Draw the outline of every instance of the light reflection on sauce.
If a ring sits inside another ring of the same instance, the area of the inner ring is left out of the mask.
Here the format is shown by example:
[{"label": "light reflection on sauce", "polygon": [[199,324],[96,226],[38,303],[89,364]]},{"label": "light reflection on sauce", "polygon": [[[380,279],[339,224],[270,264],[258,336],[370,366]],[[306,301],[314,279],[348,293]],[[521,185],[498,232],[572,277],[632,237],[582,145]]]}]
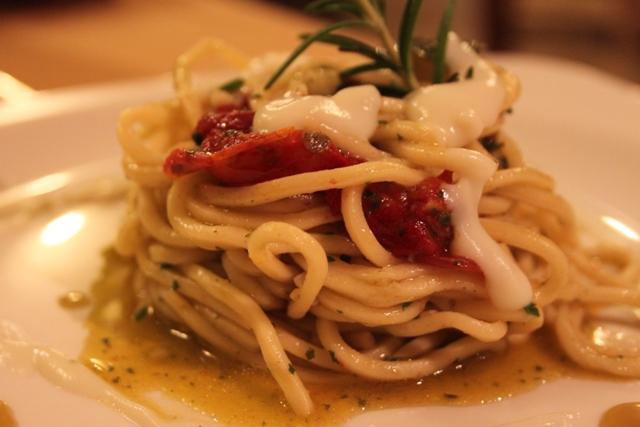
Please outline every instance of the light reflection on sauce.
[{"label": "light reflection on sauce", "polygon": [[[361,382],[353,384],[308,386],[316,409],[309,419],[298,418],[288,409],[275,382],[268,373],[248,368],[203,350],[194,339],[174,336],[166,325],[159,324],[152,316],[140,321],[133,320],[134,303],[130,287],[131,265],[108,250],[105,255],[106,263],[102,278],[94,285],[91,296],[94,303],[88,322],[89,335],[81,358],[83,362],[133,400],[154,408],[144,395],[150,391],[161,390],[192,407],[210,414],[223,424],[238,426],[298,426],[320,426],[335,425],[365,410],[424,405],[466,405],[498,401],[560,377],[606,378],[592,374],[588,374],[566,361],[551,335],[545,331],[535,334],[525,343],[512,347],[503,354],[479,357],[455,366],[442,374],[417,381],[394,383]],[[115,317],[109,307],[119,306],[121,315]]]},{"label": "light reflection on sauce", "polygon": [[11,408],[4,402],[0,400],[0,427],[17,427],[17,424],[13,415]]},{"label": "light reflection on sauce", "polygon": [[640,402],[631,402],[617,405],[611,408],[604,413],[600,420],[599,427],[627,427],[640,426]]}]

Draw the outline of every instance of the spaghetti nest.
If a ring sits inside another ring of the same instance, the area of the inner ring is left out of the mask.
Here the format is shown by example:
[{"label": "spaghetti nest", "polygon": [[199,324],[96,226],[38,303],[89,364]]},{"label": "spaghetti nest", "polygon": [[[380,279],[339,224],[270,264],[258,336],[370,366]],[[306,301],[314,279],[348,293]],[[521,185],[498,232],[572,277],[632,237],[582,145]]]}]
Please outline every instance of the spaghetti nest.
[{"label": "spaghetti nest", "polygon": [[[235,95],[219,89],[203,93],[192,88],[190,66],[203,55],[215,54],[244,69],[248,65],[245,57],[216,41],[205,41],[180,58],[175,72],[176,99],[128,109],[121,116],[117,132],[124,151],[124,170],[130,182],[129,210],[118,236],[115,248],[137,265],[133,287],[141,307],[151,307],[162,317],[186,326],[209,347],[254,367],[269,369],[295,413],[307,416],[314,408],[304,382],[344,381],[355,376],[382,382],[424,377],[480,352],[499,351],[549,322],[555,329],[558,341],[569,357],[584,367],[624,376],[640,377],[640,355],[590,341],[587,326],[601,305],[639,305],[638,264],[628,252],[610,248],[586,249],[581,246],[570,204],[554,192],[554,179],[526,165],[515,143],[499,130],[504,114],[482,132],[482,136],[459,147],[442,146],[429,126],[406,117],[403,98],[382,98],[376,128],[364,152],[365,161],[331,169],[306,172],[236,187],[224,186],[204,170],[172,179],[162,172],[165,158],[174,149],[197,150],[190,136],[202,113],[234,100]],[[476,210],[481,224],[505,257],[516,263],[531,285],[533,302],[522,309],[496,308],[482,274],[399,258],[380,242],[364,215],[363,194],[369,184],[386,182],[408,187],[449,170],[455,183],[487,162],[502,164],[484,185]],[[292,68],[267,92],[258,92],[265,73],[258,70],[248,74],[244,86],[252,111],[287,92],[299,95],[335,93],[339,68],[309,59]],[[506,111],[518,96],[518,82],[511,74],[495,68],[506,93],[503,107]],[[328,190],[341,190],[339,212],[331,209],[320,194]],[[259,63],[268,70],[269,59]]]}]

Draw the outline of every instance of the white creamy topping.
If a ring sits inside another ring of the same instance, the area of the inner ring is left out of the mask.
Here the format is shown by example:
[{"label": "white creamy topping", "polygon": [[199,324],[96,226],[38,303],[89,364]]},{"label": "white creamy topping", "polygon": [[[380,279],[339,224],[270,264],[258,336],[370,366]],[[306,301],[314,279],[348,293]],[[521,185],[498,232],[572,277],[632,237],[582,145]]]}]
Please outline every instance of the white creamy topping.
[{"label": "white creamy topping", "polygon": [[[462,147],[479,138],[485,129],[496,122],[502,110],[506,92],[496,72],[467,43],[462,41],[453,33],[449,33],[446,55],[446,60],[450,71],[458,73],[459,81],[432,85],[418,89],[407,97],[405,110],[409,118],[422,123],[434,130],[439,143],[446,147]],[[493,304],[500,309],[519,309],[531,302],[533,293],[529,281],[511,257],[489,236],[480,223],[478,212],[478,206],[485,183],[496,171],[497,166],[493,160],[477,152],[474,168],[456,171],[460,176],[458,184],[447,186],[448,199],[447,203],[452,210],[452,221],[455,231],[452,250],[454,254],[466,257],[476,262],[484,272],[488,292]]]},{"label": "white creamy topping", "polygon": [[255,130],[262,131],[272,131],[283,128],[292,127],[312,131],[322,132],[328,135],[337,146],[351,153],[366,159],[372,160],[382,157],[383,153],[373,147],[369,143],[369,138],[373,135],[378,123],[378,113],[381,103],[381,97],[377,89],[372,85],[364,85],[342,89],[332,96],[323,96],[315,95],[299,97],[286,97],[272,101],[260,108],[256,112],[253,125]]},{"label": "white creamy topping", "polygon": [[477,209],[485,183],[493,174],[497,167],[496,162],[477,152],[476,168],[465,173],[456,184],[445,186],[447,197],[447,204],[452,211],[452,224],[454,228],[454,238],[451,249],[454,254],[466,257],[476,262],[485,275],[486,284],[490,299],[497,308],[508,310],[520,309],[530,303],[532,299],[532,288],[527,278],[515,262],[489,235],[481,225]]},{"label": "white creamy topping", "polygon": [[[406,113],[410,119],[421,122],[435,130],[438,140],[443,146],[460,147],[479,137],[484,129],[495,123],[501,112],[505,95],[505,91],[496,72],[467,43],[460,40],[457,35],[451,32],[448,37],[446,60],[450,70],[458,73],[459,81],[455,82],[431,85],[416,90],[407,97]],[[473,75],[469,80],[465,77],[472,66]]]}]

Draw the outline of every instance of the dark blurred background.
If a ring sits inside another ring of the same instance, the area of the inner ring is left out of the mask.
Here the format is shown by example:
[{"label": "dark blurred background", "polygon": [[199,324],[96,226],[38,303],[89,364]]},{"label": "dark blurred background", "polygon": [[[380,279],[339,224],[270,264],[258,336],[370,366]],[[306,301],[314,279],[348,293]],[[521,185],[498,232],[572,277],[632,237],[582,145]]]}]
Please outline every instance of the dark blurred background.
[{"label": "dark blurred background", "polygon": [[[138,78],[168,71],[177,55],[200,38],[207,36],[221,37],[253,55],[269,50],[291,49],[297,42],[296,35],[311,28],[319,28],[327,18],[313,17],[304,13],[303,8],[307,1],[297,0],[264,1],[252,0],[29,0],[0,0],[0,71],[5,71],[36,89],[52,88],[122,79]],[[628,80],[640,82],[640,0],[459,0],[453,28],[464,37],[482,41],[490,50],[513,51],[551,56],[587,63]],[[425,0],[417,31],[419,35],[430,37],[434,35],[444,4],[444,0]],[[400,0],[387,0],[391,28],[397,28],[404,2]]]}]

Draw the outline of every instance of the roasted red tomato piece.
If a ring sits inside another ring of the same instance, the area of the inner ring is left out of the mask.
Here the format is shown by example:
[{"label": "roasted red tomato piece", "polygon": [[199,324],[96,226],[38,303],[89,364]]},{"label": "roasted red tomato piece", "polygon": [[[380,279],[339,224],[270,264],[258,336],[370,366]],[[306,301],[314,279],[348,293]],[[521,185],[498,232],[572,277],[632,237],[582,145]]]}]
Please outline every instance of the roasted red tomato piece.
[{"label": "roasted red tomato piece", "polygon": [[445,202],[442,184],[451,178],[447,175],[442,177],[431,177],[412,187],[404,187],[395,183],[386,182],[369,184],[363,194],[363,207],[367,221],[378,241],[395,256],[436,266],[454,268],[477,272],[481,271],[473,261],[460,257],[453,257],[449,253],[454,231],[451,222],[451,213]]},{"label": "roasted red tomato piece", "polygon": [[249,185],[277,178],[308,172],[348,166],[360,162],[360,160],[341,151],[323,134],[306,132],[294,129],[281,129],[273,132],[261,133],[244,133],[237,131],[226,131],[221,134],[219,143],[214,147],[203,144],[203,149],[195,151],[179,149],[172,152],[165,162],[164,172],[174,177],[198,171],[205,170],[224,185],[235,186]]},{"label": "roasted red tomato piece", "polygon": [[[458,269],[481,274],[480,268],[471,260],[461,257],[452,256],[449,252],[454,232],[451,222],[451,214],[443,198],[442,184],[451,183],[452,177],[450,172],[445,172],[440,176],[426,179],[414,187],[404,187],[395,183],[386,182],[369,184],[363,193],[363,208],[367,222],[379,242],[396,257],[440,267]],[[340,214],[341,206],[341,190],[329,190],[324,193],[325,199],[333,213]]]},{"label": "roasted red tomato piece", "polygon": [[254,112],[246,109],[222,109],[224,110],[217,109],[217,110],[205,113],[199,121],[194,131],[192,136],[195,142],[205,150],[210,151],[217,151],[224,148],[229,145],[230,139],[224,137],[230,133],[250,131],[253,122]]}]

